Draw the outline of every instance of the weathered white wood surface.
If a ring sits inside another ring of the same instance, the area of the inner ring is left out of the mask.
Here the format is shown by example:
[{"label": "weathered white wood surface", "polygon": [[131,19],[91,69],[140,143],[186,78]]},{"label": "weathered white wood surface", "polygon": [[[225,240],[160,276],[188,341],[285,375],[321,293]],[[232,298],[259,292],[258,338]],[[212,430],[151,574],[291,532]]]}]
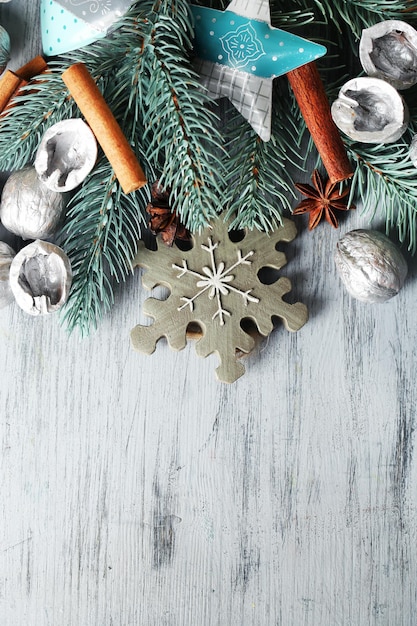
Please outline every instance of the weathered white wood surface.
[{"label": "weathered white wood surface", "polygon": [[[352,301],[340,285],[333,262],[335,243],[343,232],[368,223],[357,210],[337,232],[323,225],[311,234],[304,231],[286,250],[289,262],[283,272],[295,282],[292,296],[310,306],[310,322],[295,335],[280,327],[247,363],[247,374],[231,387],[215,381],[216,358],[198,359],[192,346],[177,354],[161,343],[151,358],[131,351],[128,332],[141,318],[140,307],[145,297],[138,272],[118,295],[115,308],[89,340],[67,335],[56,318],[31,319],[14,306],[0,311],[1,391],[0,625],[11,626],[415,626],[417,618],[417,466],[414,454],[417,352],[417,287],[413,262],[404,292],[385,305],[371,306]],[[38,0],[14,0],[0,8],[0,21],[11,33],[13,45],[12,69],[39,52]]]}]

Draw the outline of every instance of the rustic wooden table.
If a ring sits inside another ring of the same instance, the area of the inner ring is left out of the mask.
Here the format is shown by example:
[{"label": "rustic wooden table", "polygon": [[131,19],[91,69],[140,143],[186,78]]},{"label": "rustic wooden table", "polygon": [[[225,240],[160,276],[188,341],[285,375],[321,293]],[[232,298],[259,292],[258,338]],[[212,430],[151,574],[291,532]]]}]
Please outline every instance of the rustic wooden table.
[{"label": "rustic wooden table", "polygon": [[[286,248],[289,263],[282,272],[293,280],[293,297],[309,306],[310,321],[295,335],[280,326],[246,362],[246,375],[231,386],[215,380],[216,356],[199,359],[192,344],[177,354],[161,342],[150,358],[132,351],[129,332],[141,319],[141,306],[147,295],[141,287],[139,270],[118,294],[115,307],[89,339],[67,334],[56,317],[30,318],[14,305],[0,311],[1,397],[1,495],[0,624],[8,626],[415,626],[417,618],[417,464],[414,452],[416,401],[417,338],[415,262],[411,260],[407,284],[398,296],[384,305],[365,305],[351,299],[342,288],[332,260],[337,239],[349,229],[370,224],[357,209],[337,232],[323,224],[310,235],[301,219],[299,237]],[[12,70],[40,52],[39,0],[14,0],[0,6],[0,20],[12,37]]]}]

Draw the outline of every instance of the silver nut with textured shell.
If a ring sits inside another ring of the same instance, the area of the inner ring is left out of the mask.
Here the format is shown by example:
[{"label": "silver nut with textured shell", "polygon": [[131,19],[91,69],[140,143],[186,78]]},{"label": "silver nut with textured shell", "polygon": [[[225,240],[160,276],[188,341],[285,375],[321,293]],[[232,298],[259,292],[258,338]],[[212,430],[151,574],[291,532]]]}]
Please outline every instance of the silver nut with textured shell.
[{"label": "silver nut with textured shell", "polygon": [[0,208],[0,218],[4,227],[11,232],[25,239],[48,239],[54,234],[60,225],[65,209],[65,196],[50,189],[40,180],[34,167],[28,167],[12,173],[7,180],[3,189]]},{"label": "silver nut with textured shell", "polygon": [[370,303],[382,303],[397,295],[404,283],[407,273],[407,264],[401,252],[387,236],[378,231],[358,229],[349,232],[342,237],[337,244],[335,256],[336,267],[347,290],[355,299]]}]

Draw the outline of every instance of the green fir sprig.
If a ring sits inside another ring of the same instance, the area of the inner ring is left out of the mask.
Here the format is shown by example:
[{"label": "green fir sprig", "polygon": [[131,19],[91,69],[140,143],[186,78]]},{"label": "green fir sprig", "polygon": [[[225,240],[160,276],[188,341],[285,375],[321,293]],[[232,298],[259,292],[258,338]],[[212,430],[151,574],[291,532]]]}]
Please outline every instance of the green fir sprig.
[{"label": "green fir sprig", "polygon": [[[119,27],[112,35],[83,49],[74,51],[50,63],[50,71],[36,80],[36,89],[31,85],[13,100],[13,105],[0,119],[0,170],[17,169],[32,164],[40,141],[46,129],[58,120],[81,115],[61,79],[62,72],[74,62],[85,63],[104,95],[112,111],[132,145],[148,175],[151,184],[156,177],[171,191],[171,204],[188,228],[195,230],[208,224],[222,207],[220,201],[223,183],[221,155],[222,140],[219,132],[214,131],[215,117],[209,106],[213,104],[201,91],[197,76],[192,69],[189,56],[191,45],[191,19],[187,2],[162,0],[155,2],[136,2],[120,22]],[[69,329],[79,327],[84,334],[94,327],[113,302],[114,283],[124,281],[132,268],[132,261],[136,253],[136,245],[146,226],[146,206],[149,199],[149,186],[128,196],[122,193],[108,160],[103,156],[99,163],[70,201],[65,222],[58,239],[71,260],[74,276],[71,293],[63,316]]]},{"label": "green fir sprig", "polygon": [[126,109],[126,119],[140,120],[142,140],[147,161],[159,172],[159,184],[170,191],[170,205],[187,228],[194,231],[206,226],[217,214],[221,208],[221,198],[223,190],[221,136],[216,129],[216,119],[211,107],[213,103],[201,89],[197,76],[190,63],[192,23],[187,2],[174,2],[165,0],[155,4],[152,11],[146,18],[146,27],[140,46],[128,54],[119,72],[120,87],[130,94],[129,103]]},{"label": "green fir sprig", "polygon": [[380,21],[393,19],[406,21],[411,23],[416,21],[417,3],[415,0],[351,0],[346,1],[342,0],[314,0],[317,10],[325,16],[327,23],[336,25],[340,33],[346,36],[352,35],[355,40],[360,39],[362,29],[367,28]]},{"label": "green fir sprig", "polygon": [[355,143],[348,145],[348,154],[354,166],[354,175],[351,181],[350,202],[355,198],[360,198],[362,211],[373,220],[381,215],[387,232],[395,228],[400,242],[408,242],[408,249],[415,254],[417,244],[416,235],[417,205],[417,170],[411,162],[409,155],[409,146],[404,142],[398,142],[394,145],[388,146],[366,146]]},{"label": "green fir sprig", "polygon": [[303,161],[301,147],[302,136],[301,128],[306,128],[291,93],[287,79],[275,82],[274,99],[281,104],[274,108],[271,127],[272,135],[268,142],[263,142],[250,126],[230,110],[226,115],[228,122],[226,128],[228,159],[225,200],[226,217],[230,222],[230,227],[234,229],[259,229],[267,232],[272,230],[282,223],[282,216],[291,209],[291,205],[295,195],[290,169],[301,170]]},{"label": "green fir sprig", "polygon": [[38,146],[46,130],[52,125],[64,119],[72,116],[74,111],[74,103],[67,98],[67,93],[61,78],[62,68],[61,63],[58,68],[53,63],[47,76],[35,78],[37,82],[35,90],[32,83],[22,88],[12,101],[13,106],[0,116],[0,171],[17,170],[33,163]]},{"label": "green fir sprig", "polygon": [[[132,271],[132,260],[137,251],[137,243],[144,225],[142,206],[149,200],[146,189],[127,195],[123,193],[106,160],[103,156],[92,173],[70,202],[64,227],[60,237],[60,243],[70,258],[73,272],[71,294],[64,312],[64,318],[70,331],[77,327],[86,335],[91,329],[95,328],[105,312],[109,310],[114,300],[114,284],[123,282]],[[80,211],[80,207],[88,206],[88,210]]]}]

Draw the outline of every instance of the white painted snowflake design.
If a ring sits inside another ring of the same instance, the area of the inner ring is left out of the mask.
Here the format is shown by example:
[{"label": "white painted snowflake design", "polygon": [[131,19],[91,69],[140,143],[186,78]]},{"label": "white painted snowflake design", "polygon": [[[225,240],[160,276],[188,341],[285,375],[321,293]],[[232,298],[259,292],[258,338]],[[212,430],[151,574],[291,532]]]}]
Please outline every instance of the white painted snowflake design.
[{"label": "white painted snowflake design", "polygon": [[250,353],[256,342],[243,320],[251,320],[260,336],[267,337],[273,329],[273,318],[280,317],[288,330],[296,331],[308,320],[307,308],[302,303],[289,304],[282,299],[291,289],[291,283],[287,278],[281,277],[271,284],[264,284],[260,278],[260,270],[266,267],[278,270],[286,263],[285,255],[275,249],[279,241],[291,241],[296,235],[296,229],[292,221],[285,219],[282,226],[269,235],[256,230],[244,233],[238,241],[232,240],[228,231],[228,224],[220,216],[212,226],[192,238],[194,246],[189,250],[181,250],[175,246],[169,247],[160,242],[156,251],[148,250],[141,242],[134,264],[146,269],[142,281],[145,288],[152,289],[158,285],[166,285],[171,292],[166,300],[148,298],[143,305],[143,312],[154,320],[149,326],[137,325],[131,332],[133,348],[150,355],[161,337],[166,337],[172,349],[181,350],[186,346],[188,330],[198,324],[200,331],[195,349],[199,355],[205,357],[213,353],[218,353],[220,364],[216,370],[217,377],[224,382],[233,382],[244,373],[245,369],[238,355]]},{"label": "white painted snowflake design", "polygon": [[217,304],[217,309],[212,316],[212,320],[219,319],[220,325],[225,324],[225,316],[231,317],[231,312],[223,308],[222,296],[226,296],[232,292],[241,296],[246,306],[248,302],[259,303],[259,299],[251,294],[251,289],[244,291],[236,287],[232,284],[235,277],[230,272],[240,265],[245,264],[249,265],[252,263],[247,259],[252,256],[254,252],[250,251],[243,256],[240,250],[237,251],[237,261],[229,267],[225,268],[225,264],[222,260],[217,265],[214,252],[218,247],[218,243],[213,243],[212,238],[208,237],[208,245],[201,244],[201,248],[209,253],[211,262],[211,267],[207,266],[202,267],[203,274],[190,269],[185,259],[181,267],[173,263],[172,267],[180,271],[179,278],[187,274],[191,275],[197,278],[196,287],[200,289],[190,298],[185,296],[180,298],[186,303],[177,308],[180,312],[184,307],[189,306],[192,312],[194,309],[194,301],[201,296],[206,293],[210,300],[216,298]]}]

